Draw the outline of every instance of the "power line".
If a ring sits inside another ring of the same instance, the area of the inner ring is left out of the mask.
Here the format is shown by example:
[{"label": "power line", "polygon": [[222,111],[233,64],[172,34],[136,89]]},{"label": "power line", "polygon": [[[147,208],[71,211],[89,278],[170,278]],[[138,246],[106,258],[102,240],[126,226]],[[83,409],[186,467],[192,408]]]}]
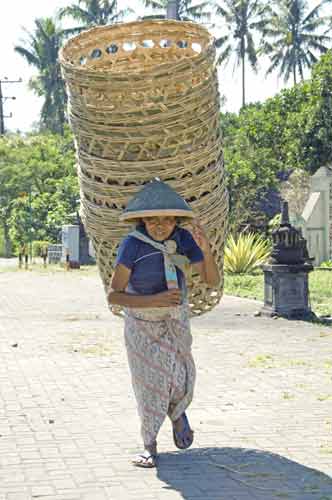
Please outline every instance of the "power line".
[{"label": "power line", "polygon": [[4,79],[0,79],[0,135],[4,135],[5,131],[4,120],[5,118],[9,118],[13,117],[11,112],[10,115],[4,115],[3,106],[3,102],[8,99],[16,100],[16,96],[4,96],[2,92],[2,84],[22,83],[22,77],[17,80],[10,80],[9,81],[7,77],[4,77]]}]

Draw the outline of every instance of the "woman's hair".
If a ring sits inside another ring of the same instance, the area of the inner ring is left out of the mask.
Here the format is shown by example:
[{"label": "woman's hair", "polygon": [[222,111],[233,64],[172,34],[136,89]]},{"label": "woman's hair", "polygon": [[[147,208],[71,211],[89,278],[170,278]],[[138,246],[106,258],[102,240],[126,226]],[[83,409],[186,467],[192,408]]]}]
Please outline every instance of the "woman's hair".
[{"label": "woman's hair", "polygon": [[144,227],[145,225],[142,219],[137,219],[137,221],[135,223],[136,228],[142,227],[142,226]]}]

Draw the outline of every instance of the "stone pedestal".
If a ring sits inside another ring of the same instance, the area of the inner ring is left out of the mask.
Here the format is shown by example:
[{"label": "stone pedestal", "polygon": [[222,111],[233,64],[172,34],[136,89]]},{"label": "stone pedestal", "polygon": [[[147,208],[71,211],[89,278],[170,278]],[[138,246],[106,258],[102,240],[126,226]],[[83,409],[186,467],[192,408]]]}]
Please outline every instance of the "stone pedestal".
[{"label": "stone pedestal", "polygon": [[262,266],[264,274],[264,284],[265,288],[264,297],[264,306],[260,314],[271,316],[280,316],[288,318],[292,318],[307,319],[314,315],[311,310],[309,303],[308,274],[314,269],[310,263],[303,264],[267,264]]}]

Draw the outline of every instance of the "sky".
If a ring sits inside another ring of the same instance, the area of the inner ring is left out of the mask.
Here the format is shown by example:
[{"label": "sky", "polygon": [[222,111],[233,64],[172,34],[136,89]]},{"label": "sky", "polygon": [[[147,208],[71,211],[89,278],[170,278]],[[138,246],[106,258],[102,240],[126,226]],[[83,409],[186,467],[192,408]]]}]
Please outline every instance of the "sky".
[{"label": "sky", "polygon": [[[28,87],[28,81],[36,71],[18,54],[14,50],[14,45],[24,45],[25,30],[34,32],[34,19],[39,17],[54,16],[59,8],[76,2],[72,0],[33,0],[29,1],[11,0],[1,12],[0,49],[0,79],[17,80],[21,78],[23,82],[2,85],[2,94],[7,97],[15,97],[15,100],[9,99],[4,100],[4,115],[12,114],[12,118],[5,118],[5,129],[15,131],[28,131],[38,119],[43,99],[37,97]],[[258,74],[248,71],[246,88],[247,102],[262,101],[280,91],[285,85],[283,78],[278,78],[277,73],[265,78],[267,66],[267,59],[261,63]],[[240,69],[233,71],[233,64],[231,63],[227,66],[219,69],[219,83],[220,93],[226,97],[226,102],[223,110],[236,112],[240,108],[242,99],[241,80],[241,73]],[[120,0],[119,4],[122,8],[128,5],[139,15],[143,15],[144,10],[139,0]],[[308,4],[312,8],[317,4],[317,0],[309,0]]]}]

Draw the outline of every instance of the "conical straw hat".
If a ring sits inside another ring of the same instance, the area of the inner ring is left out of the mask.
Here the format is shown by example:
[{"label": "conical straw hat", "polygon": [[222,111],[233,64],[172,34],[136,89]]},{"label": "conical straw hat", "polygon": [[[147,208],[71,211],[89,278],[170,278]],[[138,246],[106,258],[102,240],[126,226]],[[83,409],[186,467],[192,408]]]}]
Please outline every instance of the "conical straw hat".
[{"label": "conical straw hat", "polygon": [[121,221],[152,216],[167,216],[188,217],[193,218],[195,215],[191,208],[183,198],[167,184],[157,179],[144,186],[144,188],[138,192],[128,204],[126,208],[120,217]]}]

